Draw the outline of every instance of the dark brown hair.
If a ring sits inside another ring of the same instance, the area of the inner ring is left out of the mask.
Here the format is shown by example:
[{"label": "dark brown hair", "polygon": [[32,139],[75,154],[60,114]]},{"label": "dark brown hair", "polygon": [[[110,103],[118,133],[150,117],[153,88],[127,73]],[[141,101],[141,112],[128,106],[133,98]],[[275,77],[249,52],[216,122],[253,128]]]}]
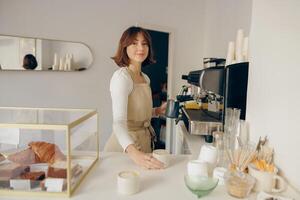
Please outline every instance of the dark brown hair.
[{"label": "dark brown hair", "polygon": [[36,58],[31,54],[27,54],[23,59],[23,68],[30,70],[34,70],[38,65]]},{"label": "dark brown hair", "polygon": [[130,63],[129,58],[127,54],[126,49],[129,45],[131,45],[136,38],[138,33],[141,33],[144,37],[149,47],[149,50],[147,58],[143,61],[142,66],[144,66],[150,64],[155,63],[153,49],[152,51],[152,46],[151,37],[148,32],[144,29],[140,27],[136,27],[132,26],[125,30],[120,39],[118,49],[114,57],[112,57],[112,58],[119,67],[125,67],[129,66]]}]

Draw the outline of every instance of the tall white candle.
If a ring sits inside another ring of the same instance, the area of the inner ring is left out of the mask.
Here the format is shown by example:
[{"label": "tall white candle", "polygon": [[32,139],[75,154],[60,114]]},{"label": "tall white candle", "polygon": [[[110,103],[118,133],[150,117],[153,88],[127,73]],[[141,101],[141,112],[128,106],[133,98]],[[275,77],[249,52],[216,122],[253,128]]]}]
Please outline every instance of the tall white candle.
[{"label": "tall white candle", "polygon": [[70,58],[69,54],[66,54],[65,59],[64,71],[69,71],[70,65]]},{"label": "tall white candle", "polygon": [[234,42],[230,41],[228,45],[228,49],[227,53],[226,64],[225,64],[226,66],[232,64],[232,61],[236,58],[234,57],[235,53],[235,46]]},{"label": "tall white candle", "polygon": [[54,59],[52,67],[52,70],[58,70],[59,66],[58,60],[58,56],[57,53],[54,53]]},{"label": "tall white candle", "polygon": [[248,61],[248,57],[249,47],[249,38],[247,37],[245,37],[243,42],[243,46],[242,53],[244,61]]},{"label": "tall white candle", "polygon": [[235,55],[237,62],[243,62],[242,50],[243,48],[244,33],[243,29],[240,29],[237,31],[236,42]]},{"label": "tall white candle", "polygon": [[64,58],[60,58],[59,66],[59,70],[62,71],[64,70],[64,64],[65,66]]},{"label": "tall white candle", "polygon": [[73,54],[69,54],[70,56],[70,63],[69,70],[71,71],[73,67],[72,64],[73,66]]}]

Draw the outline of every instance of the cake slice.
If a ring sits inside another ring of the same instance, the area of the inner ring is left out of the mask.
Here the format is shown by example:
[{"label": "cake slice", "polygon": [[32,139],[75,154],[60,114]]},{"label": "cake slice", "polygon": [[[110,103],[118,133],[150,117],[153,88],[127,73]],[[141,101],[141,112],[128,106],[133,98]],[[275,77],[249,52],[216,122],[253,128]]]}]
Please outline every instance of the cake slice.
[{"label": "cake slice", "polygon": [[[67,178],[67,162],[65,161],[59,161],[49,166],[48,171],[48,177],[55,178]],[[82,173],[82,168],[79,164],[71,163],[71,176],[77,176]]]},{"label": "cake slice", "polygon": [[45,172],[41,171],[37,172],[28,172],[21,174],[20,178],[23,179],[29,179],[33,181],[42,180],[46,179],[45,178]]}]

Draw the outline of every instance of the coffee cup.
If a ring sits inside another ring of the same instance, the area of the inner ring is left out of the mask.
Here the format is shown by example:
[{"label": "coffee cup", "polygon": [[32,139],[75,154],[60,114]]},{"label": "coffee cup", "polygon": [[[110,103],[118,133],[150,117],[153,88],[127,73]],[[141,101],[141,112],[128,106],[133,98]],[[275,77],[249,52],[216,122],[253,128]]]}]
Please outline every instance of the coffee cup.
[{"label": "coffee cup", "polygon": [[169,166],[170,164],[170,155],[168,151],[164,149],[157,149],[153,151],[152,156],[164,164],[165,168]]},{"label": "coffee cup", "polygon": [[223,167],[216,167],[213,171],[213,177],[219,179],[218,185],[219,184],[220,185],[224,185],[225,183],[225,179],[224,181],[225,174],[227,171],[227,169]]},{"label": "coffee cup", "polygon": [[[273,172],[263,171],[256,168],[255,165],[251,164],[248,166],[249,172],[249,174],[255,178],[256,180],[255,186],[253,187],[253,191],[258,192],[262,191],[267,192],[281,192],[285,190],[287,184],[283,178],[277,175],[278,171],[277,167],[276,169],[275,167]],[[278,186],[278,188],[275,187]]]},{"label": "coffee cup", "polygon": [[137,193],[139,190],[139,183],[140,185],[139,175],[137,172],[133,171],[123,171],[118,174],[117,182],[118,186],[118,191],[120,194],[127,195],[131,195]]},{"label": "coffee cup", "polygon": [[200,153],[198,159],[202,161],[207,162],[214,165],[216,163],[218,154],[217,148],[211,145],[203,145],[201,148]]},{"label": "coffee cup", "polygon": [[179,101],[177,101],[173,99],[168,99],[167,102],[166,111],[165,113],[166,117],[171,118],[178,118],[180,105],[179,106]]},{"label": "coffee cup", "polygon": [[187,167],[187,171],[188,175],[193,176],[193,175],[198,176],[203,176],[207,177],[208,175],[208,168],[207,163],[199,160],[192,160],[188,162]]}]

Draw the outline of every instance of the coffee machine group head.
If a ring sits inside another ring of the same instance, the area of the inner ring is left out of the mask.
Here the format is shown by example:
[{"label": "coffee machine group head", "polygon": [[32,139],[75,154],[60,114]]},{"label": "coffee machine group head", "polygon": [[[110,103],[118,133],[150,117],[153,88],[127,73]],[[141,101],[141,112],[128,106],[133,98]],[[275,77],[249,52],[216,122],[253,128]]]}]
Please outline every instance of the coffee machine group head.
[{"label": "coffee machine group head", "polygon": [[207,68],[202,70],[192,71],[187,75],[182,75],[182,79],[187,80],[188,83],[195,86],[200,87],[201,90],[217,94],[217,95],[224,96],[224,84],[225,72],[225,68],[221,66],[222,67],[213,67]]}]

